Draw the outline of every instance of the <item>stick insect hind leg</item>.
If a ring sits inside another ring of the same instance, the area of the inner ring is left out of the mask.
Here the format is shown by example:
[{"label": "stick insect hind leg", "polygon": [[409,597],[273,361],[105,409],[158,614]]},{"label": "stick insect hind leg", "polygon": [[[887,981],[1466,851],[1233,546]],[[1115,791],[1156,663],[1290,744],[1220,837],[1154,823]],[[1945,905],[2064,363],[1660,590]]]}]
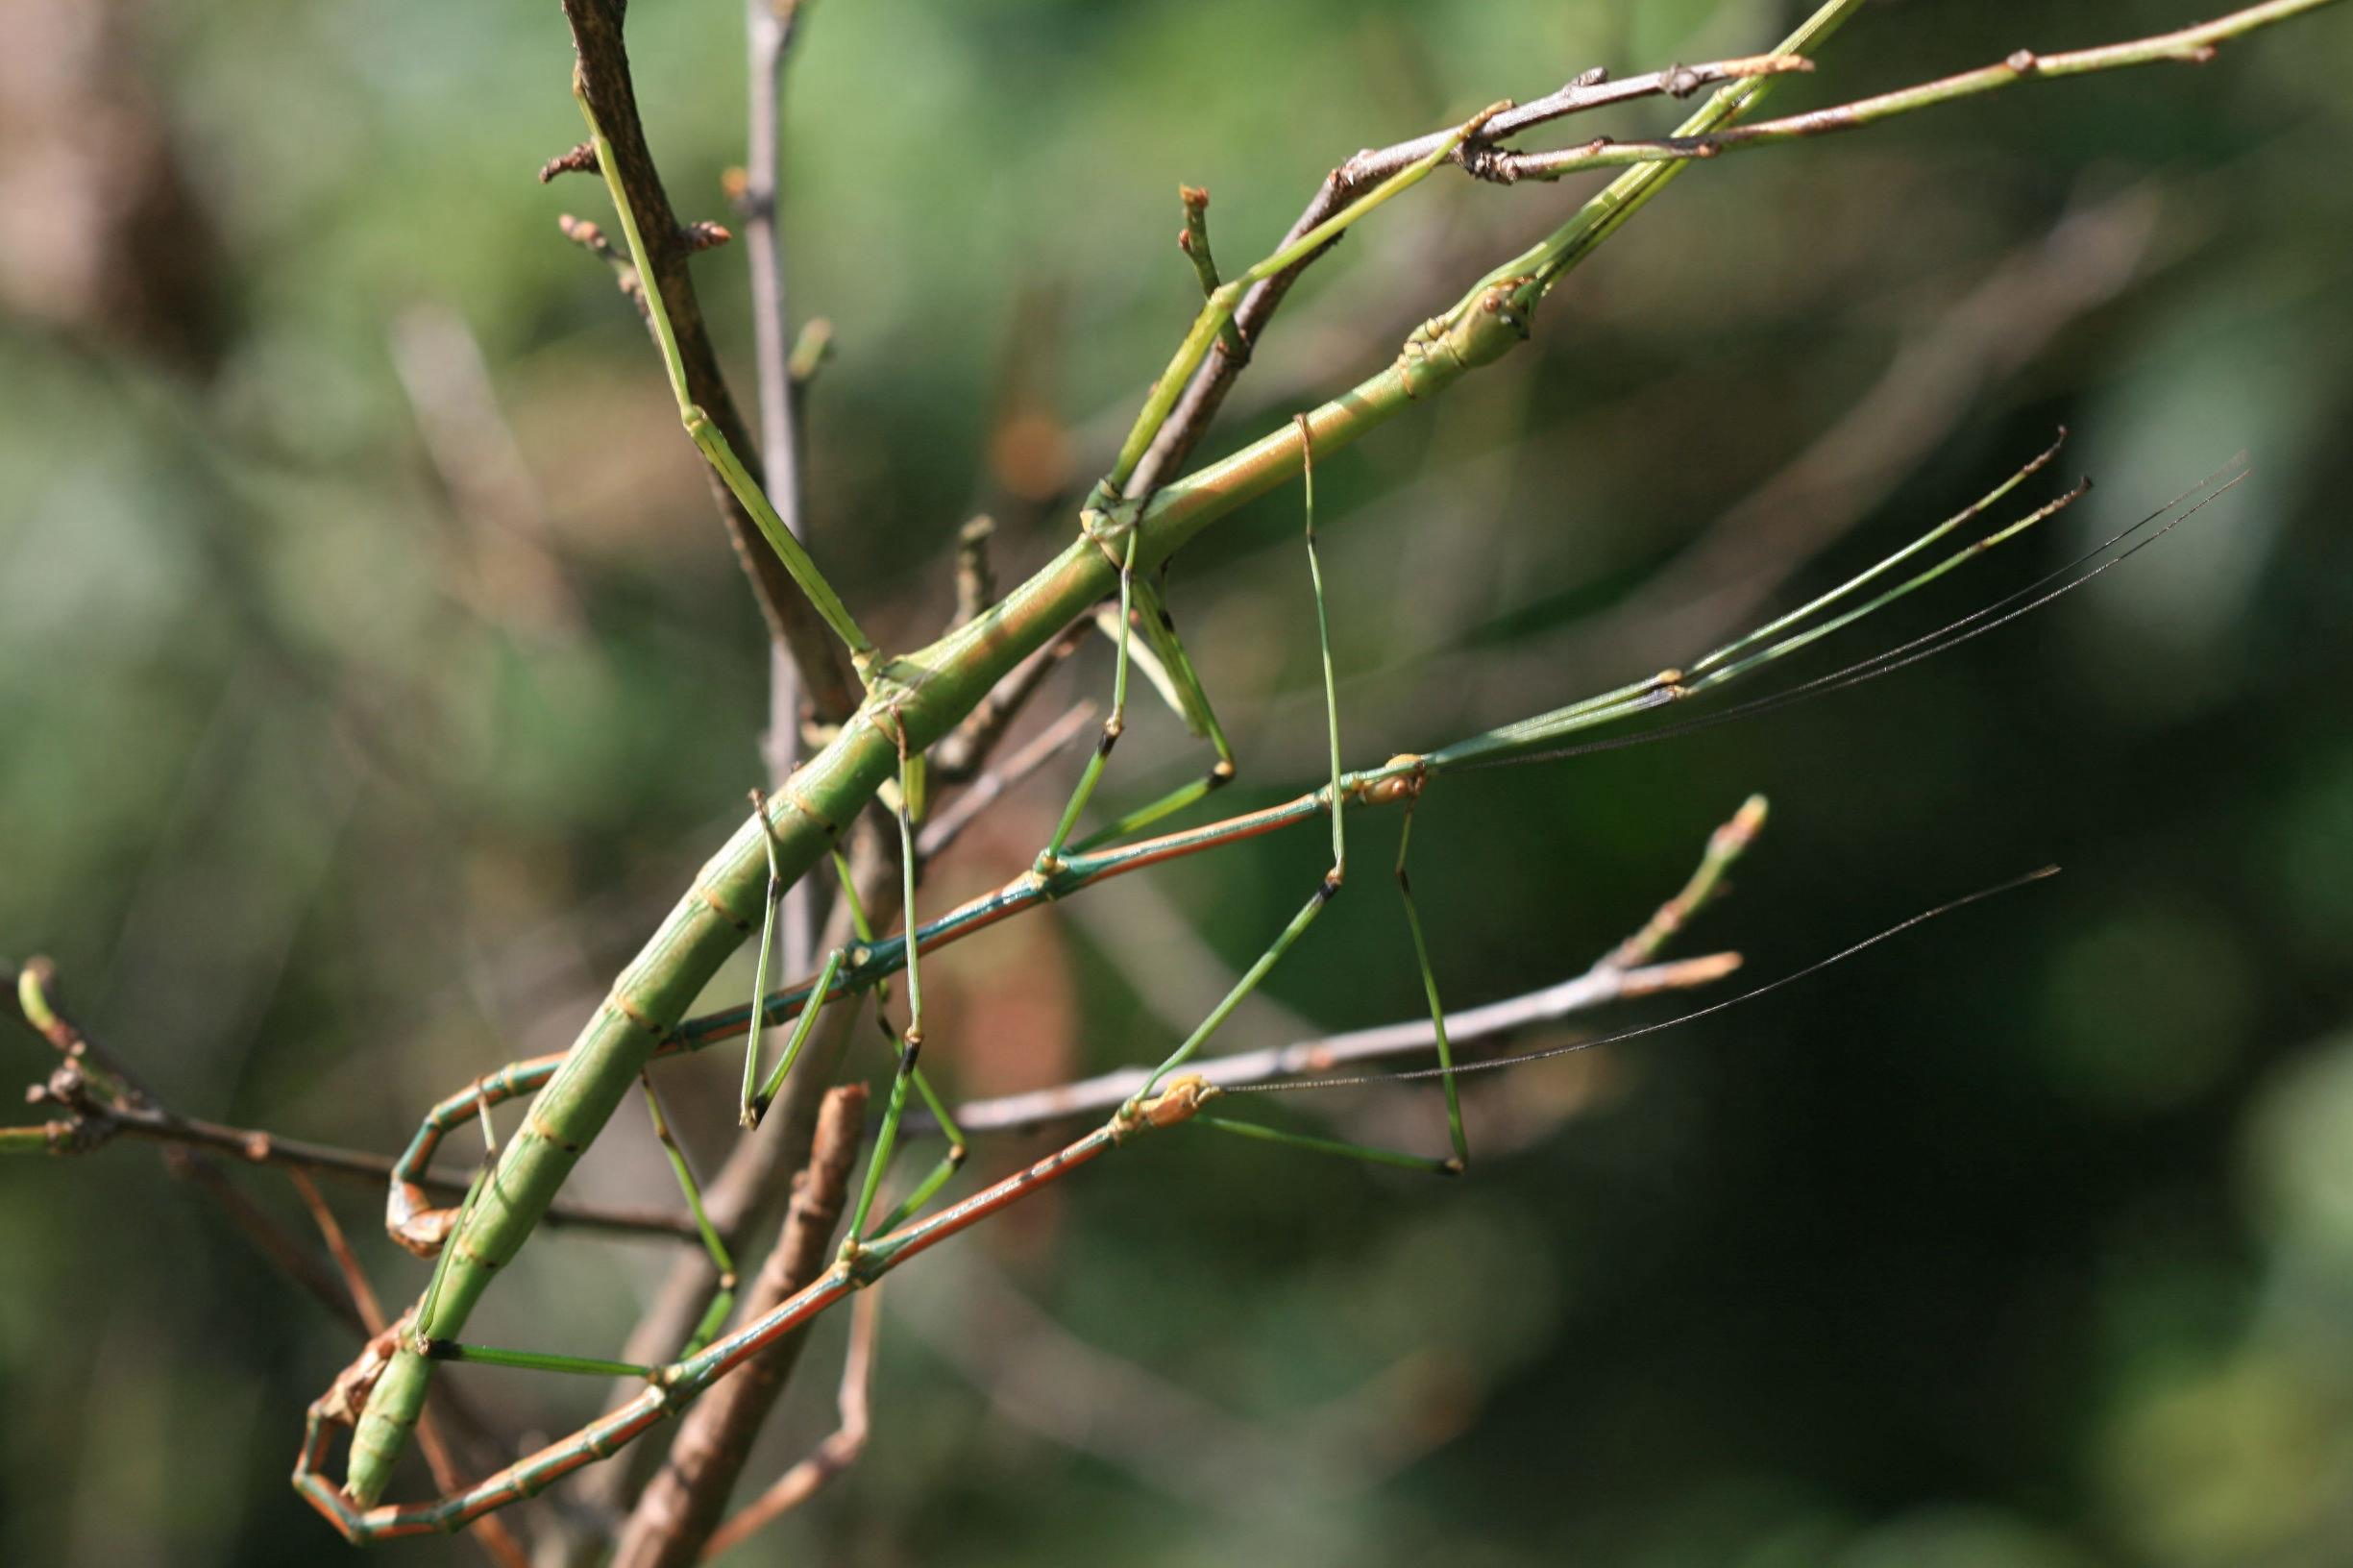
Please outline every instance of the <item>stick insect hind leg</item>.
[{"label": "stick insect hind leg", "polygon": [[[1341,772],[1336,678],[1330,645],[1328,612],[1314,533],[1312,459],[1308,420],[1301,416],[1306,546],[1314,602],[1326,712],[1330,773],[1326,790],[1332,825],[1333,862],[1313,894],[1208,1016],[1153,1073],[1122,1109],[1122,1117],[1137,1116],[1163,1080],[1191,1060],[1240,1001],[1260,983],[1344,885],[1347,866],[1345,821],[1351,787]],[[1460,1173],[1468,1159],[1437,992],[1404,872],[1404,845],[1401,841],[1398,873],[1433,1013],[1445,1078],[1453,1153],[1444,1160],[1311,1136],[1203,1113],[1194,1120],[1240,1136],[1366,1162],[1452,1175]],[[1403,794],[1409,802],[1418,793],[1420,773],[1408,772],[1355,789]]]},{"label": "stick insect hind leg", "polygon": [[[907,931],[905,965],[908,997],[908,1021],[897,1037],[897,1062],[882,1120],[842,1246],[843,1261],[854,1263],[868,1240],[893,1229],[919,1211],[963,1164],[968,1149],[944,1102],[920,1071],[919,1058],[923,1039],[923,1011],[915,892],[919,864],[913,822],[914,778],[920,760],[910,752],[903,726],[896,735],[901,761],[896,817],[901,847],[902,902]],[[868,1221],[893,1157],[911,1087],[919,1094],[944,1133],[948,1147],[940,1161],[896,1208],[870,1230]],[[873,942],[873,935],[852,894],[852,911],[862,942]],[[877,1019],[889,1033],[877,989]],[[1074,799],[1070,818],[1084,799]]]}]

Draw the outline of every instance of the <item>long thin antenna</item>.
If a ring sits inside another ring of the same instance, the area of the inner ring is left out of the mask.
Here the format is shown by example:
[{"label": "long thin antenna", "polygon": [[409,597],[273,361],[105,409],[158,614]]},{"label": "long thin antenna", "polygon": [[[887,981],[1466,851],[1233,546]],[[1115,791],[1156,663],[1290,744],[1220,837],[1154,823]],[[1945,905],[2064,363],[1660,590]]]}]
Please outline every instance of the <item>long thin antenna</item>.
[{"label": "long thin antenna", "polygon": [[[1450,1070],[1457,1075],[1511,1067],[1599,1048],[1677,1028],[1761,998],[1803,980],[1929,921],[2059,874],[2060,867],[2050,865],[1920,912],[1809,965],[1720,1002],[1650,1024],[1551,1047],[1470,1062],[1457,1062]],[[1404,1082],[1445,1075],[1449,1068],[1434,1067],[1395,1073],[1267,1081],[1225,1087],[1224,1093],[1289,1092]]]},{"label": "long thin antenna", "polygon": [[[1962,645],[2069,595],[2159,540],[2249,476],[2250,470],[2242,470],[2129,549],[2087,571],[2080,569],[2171,512],[2246,456],[2243,452],[2188,491],[2041,577],[1981,608],[1921,636],[1785,690],[1751,699],[1724,710],[1636,733],[1536,751],[1454,764],[1445,771],[1458,772],[1557,761],[1677,738],[1753,717],[1870,681]],[[2056,588],[2044,591],[2050,582],[2077,574]]]}]

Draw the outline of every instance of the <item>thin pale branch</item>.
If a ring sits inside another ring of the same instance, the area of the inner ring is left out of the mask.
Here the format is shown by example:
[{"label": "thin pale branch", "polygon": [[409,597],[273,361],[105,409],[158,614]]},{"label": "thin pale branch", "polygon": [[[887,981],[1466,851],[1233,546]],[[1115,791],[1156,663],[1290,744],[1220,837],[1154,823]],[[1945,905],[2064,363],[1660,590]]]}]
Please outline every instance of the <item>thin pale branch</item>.
[{"label": "thin pale branch", "polygon": [[[1595,968],[1577,977],[1521,996],[1447,1015],[1447,1034],[1456,1047],[1499,1039],[1532,1027],[1556,1022],[1618,1001],[1714,983],[1738,969],[1738,953],[1723,952],[1627,970]],[[1214,1087],[1308,1076],[1335,1069],[1426,1055],[1435,1044],[1428,1017],[1295,1042],[1279,1048],[1198,1060],[1189,1068]],[[1124,1069],[1035,1091],[957,1105],[952,1114],[967,1135],[1027,1131],[1115,1108],[1134,1095],[1150,1076],[1144,1068]],[[910,1116],[907,1130],[931,1135],[937,1127]]]}]

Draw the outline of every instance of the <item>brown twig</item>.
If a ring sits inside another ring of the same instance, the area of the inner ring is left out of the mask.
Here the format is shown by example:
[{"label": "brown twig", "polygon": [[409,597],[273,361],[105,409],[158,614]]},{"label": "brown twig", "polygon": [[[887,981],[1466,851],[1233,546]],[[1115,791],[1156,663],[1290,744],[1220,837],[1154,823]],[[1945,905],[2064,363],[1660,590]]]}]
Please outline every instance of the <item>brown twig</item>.
[{"label": "brown twig", "polygon": [[[693,284],[688,263],[697,244],[674,214],[646,140],[624,40],[622,0],[563,0],[576,48],[581,87],[613,149],[616,169],[610,171],[627,196],[655,277],[641,282],[662,291],[692,400],[703,408],[732,449],[750,466],[754,447],[718,363]],[[707,477],[736,550],[774,636],[790,650],[806,698],[821,718],[837,721],[855,708],[856,689],[837,643],[715,470]],[[777,452],[765,453],[772,468],[779,460]]]},{"label": "brown twig", "polygon": [[[1740,968],[1738,953],[1722,952],[1622,971],[1598,966],[1576,978],[1520,996],[1446,1016],[1449,1040],[1458,1049],[1623,1000],[1714,983]],[[1293,1078],[1429,1052],[1435,1041],[1427,1017],[1295,1042],[1279,1048],[1198,1060],[1190,1068],[1214,1087]],[[1039,1090],[959,1104],[952,1114],[967,1134],[1022,1132],[1115,1108],[1133,1096],[1151,1076],[1145,1068],[1128,1068]],[[904,1125],[912,1133],[936,1134],[935,1124],[911,1115]]]},{"label": "brown twig", "polygon": [[863,1452],[870,1429],[871,1377],[879,1328],[881,1297],[878,1289],[868,1289],[854,1305],[837,1401],[838,1427],[759,1496],[729,1518],[713,1533],[702,1554],[705,1560],[719,1557],[800,1505],[856,1462]]},{"label": "brown twig", "polygon": [[[184,1116],[158,1103],[135,1073],[89,1040],[54,1003],[55,970],[49,959],[34,958],[20,970],[16,991],[26,1021],[67,1058],[47,1082],[27,1091],[30,1103],[61,1106],[68,1115],[39,1128],[50,1154],[86,1154],[122,1135],[189,1150],[202,1149],[228,1155],[247,1164],[282,1166],[380,1186],[390,1180],[395,1163],[386,1157]],[[588,1228],[696,1237],[691,1216],[651,1210],[567,1204],[557,1206],[563,1223]],[[466,1183],[428,1177],[422,1185],[433,1191],[462,1196]]]},{"label": "brown twig", "polygon": [[[1769,55],[1681,66],[1612,82],[1599,69],[1586,72],[1549,95],[1499,111],[1451,155],[1449,160],[1478,175],[1501,140],[1561,118],[1619,103],[1658,95],[1684,96],[1704,85],[1812,68],[1799,57]],[[1238,349],[1223,336],[1202,364],[1126,485],[1128,496],[1149,495],[1177,470],[1204,435],[1236,378],[1248,362],[1253,346],[1299,276],[1328,250],[1328,246],[1251,287],[1232,316]],[[1361,152],[1333,170],[1281,242],[1287,247],[1342,209],[1360,194],[1443,145],[1453,133],[1437,132],[1385,148]]]},{"label": "brown twig", "polygon": [[[645,1490],[621,1535],[613,1568],[679,1568],[701,1557],[760,1427],[785,1385],[791,1362],[778,1347],[752,1360],[697,1402],[684,1418],[664,1464]],[[842,1218],[860,1144],[868,1090],[861,1084],[834,1087],[824,1097],[806,1167],[797,1177],[781,1237],[755,1280],[742,1307],[747,1320],[769,1311],[812,1283],[830,1262],[832,1237]]]},{"label": "brown twig", "polygon": [[[179,1146],[211,1150],[252,1164],[282,1166],[379,1186],[390,1180],[395,1162],[383,1156],[179,1115],[160,1106],[107,1103],[84,1094],[72,1106],[87,1126],[74,1153],[93,1148],[118,1134]],[[690,1215],[648,1207],[601,1206],[562,1203],[550,1211],[551,1221],[579,1228],[696,1239],[697,1234]],[[435,1193],[462,1196],[468,1183],[430,1175],[420,1184]]]},{"label": "brown twig", "polygon": [[1493,154],[1472,172],[1507,184],[1523,179],[1548,179],[1595,168],[1713,158],[1725,152],[1862,129],[1883,119],[2038,80],[2062,78],[2163,63],[2203,65],[2215,59],[2220,47],[2256,31],[2336,0],[2266,0],[2207,22],[2163,34],[2078,50],[2042,54],[2022,47],[1997,63],[1811,111],[1700,135],[1643,140],[1598,139],[1581,146],[1541,153]]}]

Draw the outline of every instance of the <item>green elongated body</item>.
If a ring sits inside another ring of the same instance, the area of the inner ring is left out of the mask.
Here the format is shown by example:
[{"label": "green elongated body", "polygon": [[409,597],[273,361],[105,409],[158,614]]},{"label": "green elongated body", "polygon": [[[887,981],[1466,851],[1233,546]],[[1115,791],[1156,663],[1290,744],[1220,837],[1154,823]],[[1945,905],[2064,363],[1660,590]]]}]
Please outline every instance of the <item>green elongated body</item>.
[{"label": "green elongated body", "polygon": [[[768,804],[778,871],[787,882],[804,874],[897,766],[902,747],[919,755],[970,711],[1001,677],[1116,587],[1119,568],[1104,543],[1134,527],[1133,570],[1149,573],[1202,528],[1300,473],[1306,450],[1333,453],[1524,341],[1542,294],[1680,171],[1681,163],[1649,163],[1619,177],[1544,243],[1483,280],[1450,310],[1412,332],[1391,365],[1337,398],[1155,495],[1140,508],[1090,513],[1078,539],[993,609],[917,653],[881,663],[859,710]],[[482,1192],[451,1236],[427,1321],[421,1319],[372,1392],[353,1437],[345,1491],[363,1507],[380,1500],[424,1405],[432,1367],[415,1344],[455,1337],[493,1276],[519,1253],[586,1146],[598,1136],[636,1076],[724,961],[757,925],[770,867],[763,823],[748,819],[716,855],[623,974],[529,1110]],[[1239,280],[1212,300],[1142,413],[1107,488],[1115,494],[1239,297]],[[1680,129],[1685,134],[1713,130],[1759,100],[1770,82],[1755,78],[1716,92]],[[1794,53],[1828,36],[1861,0],[1827,0],[1782,47]],[[1435,154],[1386,184],[1343,218],[1387,198],[1438,164]],[[1243,276],[1254,279],[1313,250],[1304,240]],[[617,204],[634,254],[643,253],[625,199]],[[669,359],[676,359],[663,310],[650,311]]]}]

